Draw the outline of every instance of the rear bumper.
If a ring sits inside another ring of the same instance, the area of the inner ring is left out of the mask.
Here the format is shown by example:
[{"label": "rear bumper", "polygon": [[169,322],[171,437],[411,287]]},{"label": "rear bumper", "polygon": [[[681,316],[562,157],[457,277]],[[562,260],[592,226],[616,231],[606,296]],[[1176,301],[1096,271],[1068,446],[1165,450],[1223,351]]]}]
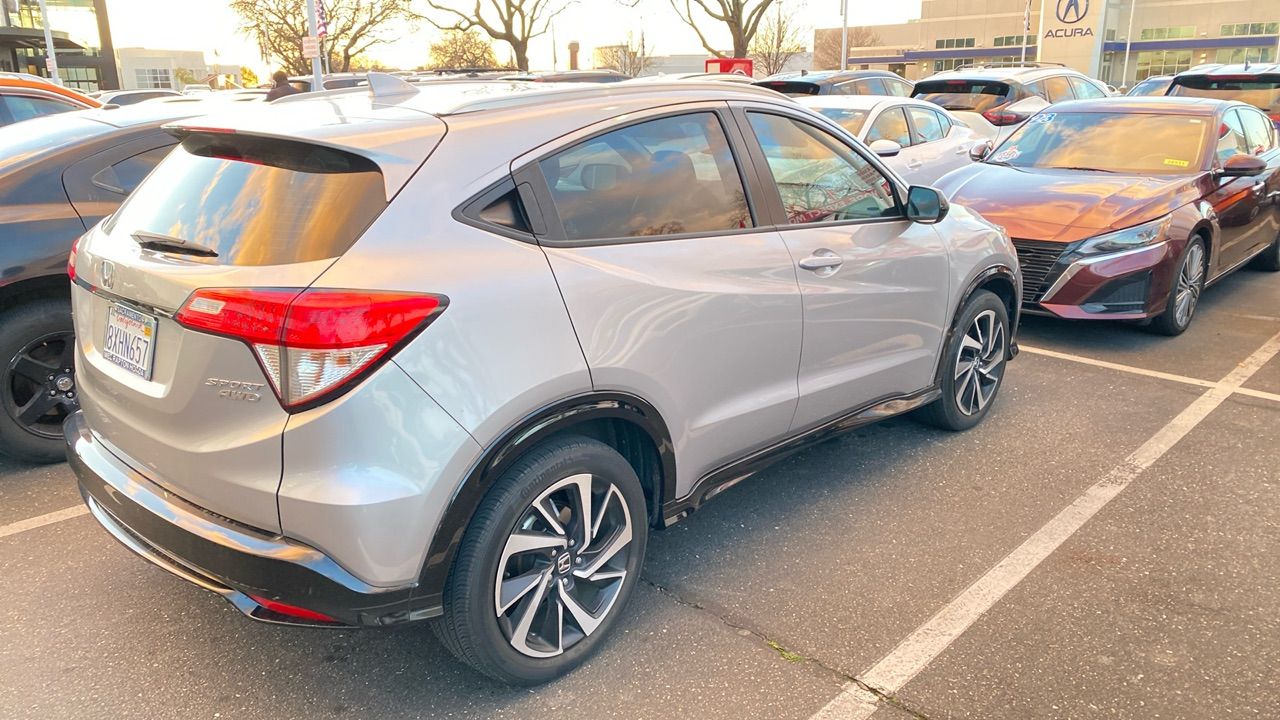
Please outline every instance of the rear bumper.
[{"label": "rear bumper", "polygon": [[[135,553],[175,575],[223,596],[246,615],[262,621],[317,626],[382,626],[440,615],[440,607],[420,607],[414,601],[415,585],[387,588],[372,586],[356,578],[318,550],[287,538],[269,535],[205,511],[160,488],[114,456],[101,442],[96,441],[81,412],[74,413],[64,424],[69,462],[78,479],[80,490],[92,515],[111,535]],[[306,609],[335,619],[334,623],[303,619],[271,609],[258,600]]]}]

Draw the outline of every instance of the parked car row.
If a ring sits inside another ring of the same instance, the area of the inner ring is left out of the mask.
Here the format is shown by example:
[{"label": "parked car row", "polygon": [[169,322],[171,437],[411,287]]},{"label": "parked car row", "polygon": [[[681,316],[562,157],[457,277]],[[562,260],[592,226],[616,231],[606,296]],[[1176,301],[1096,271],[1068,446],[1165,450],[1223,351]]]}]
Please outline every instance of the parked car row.
[{"label": "parked car row", "polygon": [[[26,187],[65,185],[70,201],[60,224],[31,230],[76,239],[67,263],[74,328],[39,327],[41,341],[13,357],[4,386],[51,440],[58,425],[91,513],[112,536],[157,566],[218,593],[253,619],[312,626],[384,626],[428,619],[447,647],[474,668],[506,683],[543,683],[583,663],[617,624],[638,579],[649,531],[670,525],[770,462],[841,432],[903,413],[952,432],[979,424],[997,400],[1023,311],[1071,318],[1141,321],[1171,336],[1188,328],[1203,288],[1244,264],[1280,271],[1280,143],[1273,123],[1258,107],[1228,99],[1094,97],[1061,68],[985,68],[945,92],[870,96],[805,92],[797,99],[747,84],[682,80],[576,84],[468,79],[427,83],[371,73],[366,84],[200,118],[213,106],[159,102],[48,119],[108,126],[101,147],[25,135],[0,164],[0,204],[49,205]],[[1019,115],[1033,94],[1042,106],[986,137],[944,106]],[[67,281],[46,271],[49,307],[29,317],[65,314]],[[1051,103],[1035,93],[1053,83],[1072,93]],[[62,250],[26,263],[52,269]],[[92,204],[76,205],[79,182]]]}]

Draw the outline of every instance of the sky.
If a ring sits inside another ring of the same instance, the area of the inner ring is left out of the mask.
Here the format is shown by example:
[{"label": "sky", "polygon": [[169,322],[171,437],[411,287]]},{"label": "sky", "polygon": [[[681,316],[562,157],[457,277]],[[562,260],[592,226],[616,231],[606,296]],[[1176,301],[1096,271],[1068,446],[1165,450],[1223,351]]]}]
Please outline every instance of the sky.
[{"label": "sky", "polygon": [[[156,12],[156,0],[106,0],[115,46],[205,51],[206,62],[247,65],[262,75],[272,68],[260,58],[255,42],[238,31],[239,20],[224,0],[167,0],[163,14]],[[695,33],[678,19],[667,0],[641,0],[635,9],[613,0],[578,0],[563,11],[554,22],[557,68],[567,68],[567,43],[575,39],[582,45],[582,57],[589,58],[593,47],[624,42],[629,32],[638,36],[642,28],[652,55],[704,53]],[[427,63],[428,47],[439,32],[425,22],[419,27],[398,32],[398,39],[371,52],[372,57],[388,65],[410,68]],[[919,17],[920,0],[849,0],[851,26],[896,23]],[[840,0],[783,0],[795,9],[797,21],[807,28],[840,26]],[[536,38],[530,46],[530,62],[534,69],[552,69],[553,57],[551,35]],[[716,32],[715,22],[707,19],[708,37],[729,46],[727,32]],[[494,44],[500,61],[509,56],[505,43]],[[459,9],[473,5],[467,0],[454,0]],[[805,32],[806,43],[812,44],[812,32]],[[428,10],[423,2],[416,8],[421,12]]]}]

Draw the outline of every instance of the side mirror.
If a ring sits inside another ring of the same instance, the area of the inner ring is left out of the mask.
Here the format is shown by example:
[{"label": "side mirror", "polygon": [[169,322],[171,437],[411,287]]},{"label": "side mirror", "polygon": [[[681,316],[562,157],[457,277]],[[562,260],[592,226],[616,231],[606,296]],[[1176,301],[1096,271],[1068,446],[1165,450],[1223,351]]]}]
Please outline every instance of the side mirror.
[{"label": "side mirror", "polygon": [[908,191],[906,217],[913,222],[925,224],[933,224],[941,221],[947,214],[949,210],[949,203],[940,191],[931,187],[923,186],[911,186]]},{"label": "side mirror", "polygon": [[975,162],[979,162],[989,155],[993,148],[992,142],[985,140],[976,143],[969,149],[969,157]]},{"label": "side mirror", "polygon": [[894,141],[886,139],[878,139],[870,143],[869,148],[876,154],[881,157],[893,157],[899,154],[903,147],[898,143]]},{"label": "side mirror", "polygon": [[1250,177],[1259,175],[1267,169],[1267,162],[1253,155],[1241,154],[1236,154],[1226,160],[1216,174],[1222,177]]}]

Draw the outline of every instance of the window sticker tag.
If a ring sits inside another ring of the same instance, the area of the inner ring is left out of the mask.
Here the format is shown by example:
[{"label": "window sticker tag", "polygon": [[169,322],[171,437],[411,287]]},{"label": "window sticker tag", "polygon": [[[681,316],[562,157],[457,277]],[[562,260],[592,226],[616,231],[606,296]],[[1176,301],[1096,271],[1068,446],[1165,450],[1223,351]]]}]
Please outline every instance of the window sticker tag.
[{"label": "window sticker tag", "polygon": [[1001,151],[991,158],[993,162],[1007,162],[1015,159],[1021,155],[1020,151],[1016,146]]},{"label": "window sticker tag", "polygon": [[1185,168],[1189,167],[1189,161],[1170,158],[1166,158],[1163,162],[1164,165],[1174,167]]},{"label": "window sticker tag", "polygon": [[1052,122],[1056,117],[1056,113],[1041,113],[1032,117],[1028,122],[1031,124],[1040,124]]}]

